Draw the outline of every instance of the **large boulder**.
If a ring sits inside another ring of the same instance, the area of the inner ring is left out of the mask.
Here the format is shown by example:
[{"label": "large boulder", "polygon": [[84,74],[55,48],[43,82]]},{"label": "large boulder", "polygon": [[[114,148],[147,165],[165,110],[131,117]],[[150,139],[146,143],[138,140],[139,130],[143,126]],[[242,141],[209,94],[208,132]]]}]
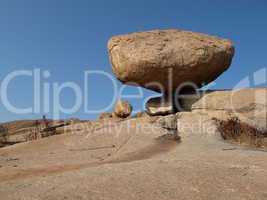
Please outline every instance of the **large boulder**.
[{"label": "large boulder", "polygon": [[139,85],[145,88],[158,92],[170,93],[177,89],[182,84],[186,82],[193,82],[198,88],[214,80],[230,66],[232,58],[234,54],[234,48],[231,41],[204,34],[178,30],[156,30],[154,31],[143,32],[117,36],[111,38],[108,43],[108,49],[113,71],[118,79],[124,83],[132,85]]},{"label": "large boulder", "polygon": [[132,111],[132,107],[130,103],[128,101],[124,101],[120,100],[116,103],[114,110],[114,112],[115,116],[116,116],[120,118],[126,118],[130,116]]}]

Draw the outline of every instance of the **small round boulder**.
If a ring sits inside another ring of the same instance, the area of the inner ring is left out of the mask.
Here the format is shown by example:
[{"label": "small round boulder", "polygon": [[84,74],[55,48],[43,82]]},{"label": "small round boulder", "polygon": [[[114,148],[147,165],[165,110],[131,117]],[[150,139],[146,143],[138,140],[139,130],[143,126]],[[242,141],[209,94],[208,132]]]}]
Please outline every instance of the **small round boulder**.
[{"label": "small round boulder", "polygon": [[132,111],[132,107],[130,103],[128,101],[124,101],[120,100],[116,103],[114,110],[114,113],[117,117],[122,118],[126,118],[130,116]]}]

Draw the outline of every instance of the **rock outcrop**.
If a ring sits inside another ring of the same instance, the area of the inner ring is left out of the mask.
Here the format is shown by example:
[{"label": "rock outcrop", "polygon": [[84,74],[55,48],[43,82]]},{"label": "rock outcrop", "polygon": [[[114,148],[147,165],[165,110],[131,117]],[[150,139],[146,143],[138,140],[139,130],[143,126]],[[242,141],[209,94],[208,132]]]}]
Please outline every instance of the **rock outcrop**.
[{"label": "rock outcrop", "polygon": [[172,115],[168,115],[168,116],[161,117],[153,123],[156,125],[168,131],[168,136],[172,136],[167,138],[170,138],[168,139],[180,140],[180,137],[178,136],[177,123],[177,115],[173,114]]},{"label": "rock outcrop", "polygon": [[210,91],[202,96],[199,100],[192,104],[191,108],[192,112],[205,114],[211,117],[214,117],[221,120],[225,120],[231,117],[237,117],[243,122],[262,130],[267,130],[267,88],[248,88],[246,89],[235,90],[215,91]]},{"label": "rock outcrop", "polygon": [[204,34],[178,30],[157,30],[153,31],[143,32],[117,36],[110,39],[108,43],[108,49],[113,71],[117,78],[123,83],[135,85],[137,84],[143,87],[158,92],[167,93],[174,92],[180,86],[186,82],[191,82],[200,87],[214,80],[230,66],[232,58],[234,54],[234,48],[232,43],[228,40],[222,39]]},{"label": "rock outcrop", "polygon": [[214,141],[218,141],[222,140],[222,138],[218,130],[217,129],[216,123],[211,117],[206,114],[201,113],[189,112],[179,112],[181,113],[177,113],[177,128],[178,134],[183,142],[189,142],[193,144],[191,145],[198,145],[204,141],[206,143],[210,142],[213,143]]}]

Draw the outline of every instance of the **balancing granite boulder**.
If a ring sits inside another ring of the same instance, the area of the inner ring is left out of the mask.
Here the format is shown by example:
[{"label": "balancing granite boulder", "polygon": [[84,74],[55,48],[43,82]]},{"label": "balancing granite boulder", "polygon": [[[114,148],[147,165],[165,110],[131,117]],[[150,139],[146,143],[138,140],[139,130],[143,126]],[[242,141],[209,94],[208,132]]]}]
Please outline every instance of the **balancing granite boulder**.
[{"label": "balancing granite boulder", "polygon": [[222,73],[229,68],[234,54],[234,47],[231,41],[204,34],[178,30],[156,30],[154,31],[143,32],[117,36],[111,38],[108,43],[109,56],[113,71],[118,79],[124,83],[132,85],[138,85],[157,92],[166,93],[174,92],[182,84],[186,82],[193,82],[198,88],[216,79]]}]

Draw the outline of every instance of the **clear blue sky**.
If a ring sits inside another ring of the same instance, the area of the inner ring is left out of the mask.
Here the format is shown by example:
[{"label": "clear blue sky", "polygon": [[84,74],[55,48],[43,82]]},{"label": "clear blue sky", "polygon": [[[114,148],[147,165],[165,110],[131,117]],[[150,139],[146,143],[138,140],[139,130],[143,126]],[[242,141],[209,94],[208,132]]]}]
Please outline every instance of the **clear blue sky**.
[{"label": "clear blue sky", "polygon": [[[214,88],[233,88],[240,80],[258,70],[267,67],[267,0],[237,0],[233,1],[203,0],[196,1],[190,0],[179,1],[175,0],[137,0],[133,1],[121,0],[99,0],[95,1],[91,0],[0,0],[0,82],[9,73],[15,70],[30,70],[36,68],[51,71],[51,76],[46,82],[61,82],[72,81],[80,85],[83,84],[84,70],[103,70],[111,74],[111,67],[109,63],[106,47],[108,39],[113,35],[145,30],[175,28],[189,30],[211,34],[231,39],[235,43],[236,53],[231,68],[218,79]],[[9,98],[12,103],[21,107],[29,107],[33,102],[33,95],[32,80],[28,77],[20,77],[11,83],[9,89]],[[94,78],[89,82],[88,101],[89,107],[98,108],[108,103],[112,97],[112,89],[109,81],[99,78]],[[41,115],[21,115],[9,113],[1,103],[0,108],[0,122],[18,119],[37,118]],[[61,96],[61,103],[67,107],[73,104],[74,98],[71,91],[66,90]],[[86,114],[81,109],[72,115],[62,115],[62,118],[71,117],[77,117],[85,119],[95,118],[97,114]],[[136,109],[142,106],[141,100],[130,100]],[[129,86],[127,93],[135,93],[135,89]],[[151,92],[145,91],[148,96]]]}]

